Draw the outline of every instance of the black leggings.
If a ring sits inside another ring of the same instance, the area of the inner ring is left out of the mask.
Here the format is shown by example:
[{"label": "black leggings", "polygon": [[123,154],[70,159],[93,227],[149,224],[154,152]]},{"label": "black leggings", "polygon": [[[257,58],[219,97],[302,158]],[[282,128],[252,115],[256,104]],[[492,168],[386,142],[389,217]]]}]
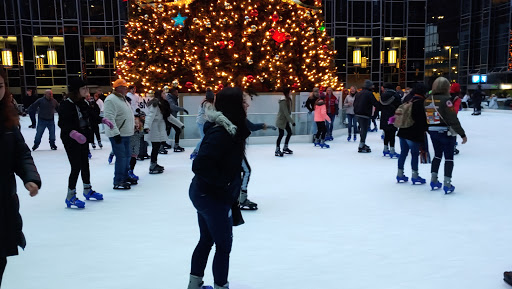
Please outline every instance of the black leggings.
[{"label": "black leggings", "polygon": [[0,286],[1,288],[3,274],[5,270],[7,262],[7,258],[5,257],[0,257]]},{"label": "black leggings", "polygon": [[395,137],[397,129],[395,128],[386,128],[388,129],[384,129],[384,145],[388,145],[391,147],[395,147]]},{"label": "black leggings", "polygon": [[132,170],[133,171],[135,167],[137,161],[136,157],[131,157],[130,162],[130,170]]},{"label": "black leggings", "polygon": [[152,144],[151,156],[150,160],[152,163],[156,163],[157,161],[159,151],[162,144],[161,142],[154,142],[150,143]]},{"label": "black leggings", "polygon": [[83,184],[90,184],[90,175],[88,154],[89,150],[88,147],[88,143],[82,144],[75,143],[69,142],[71,143],[64,143],[64,147],[68,157],[71,167],[71,171],[69,176],[68,185],[68,189],[76,189],[76,185],[78,178],[79,174],[81,174]]},{"label": "black leggings", "polygon": [[91,127],[94,134],[95,135],[98,142],[101,142],[100,132],[99,129],[99,125],[97,124],[91,124]]},{"label": "black leggings", "polygon": [[327,130],[326,126],[325,121],[320,121],[322,122],[316,122],[317,128],[316,139],[326,140],[325,139],[325,137]]},{"label": "black leggings", "polygon": [[181,132],[181,128],[171,123],[168,123],[168,126],[165,127],[169,128],[167,130],[167,135],[170,135],[171,129],[172,127],[175,131],[175,144],[179,144],[179,141]]},{"label": "black leggings", "polygon": [[370,120],[369,118],[361,117],[357,117],[358,123],[359,123],[360,133],[360,143],[365,144],[367,134],[370,122]]},{"label": "black leggings", "polygon": [[[291,127],[290,127],[289,123],[287,123],[285,128],[287,133],[287,135],[285,139],[285,146],[287,146],[292,135]],[[279,129],[279,134],[276,145],[278,146],[276,147],[280,147],[281,141],[284,135],[284,130],[280,128]]]}]

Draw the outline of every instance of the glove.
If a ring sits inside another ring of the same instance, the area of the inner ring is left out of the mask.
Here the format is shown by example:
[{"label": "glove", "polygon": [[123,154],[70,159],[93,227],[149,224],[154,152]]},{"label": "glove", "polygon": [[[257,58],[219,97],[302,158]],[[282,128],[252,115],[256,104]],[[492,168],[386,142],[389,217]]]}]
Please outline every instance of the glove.
[{"label": "glove", "polygon": [[68,135],[80,144],[82,144],[86,143],[87,139],[86,138],[83,134],[80,133],[75,130],[72,130]]},{"label": "glove", "polygon": [[103,118],[102,121],[102,123],[106,125],[111,129],[115,128],[114,127],[114,124],[108,119],[107,118]]},{"label": "glove", "polygon": [[116,135],[113,137],[116,144],[120,144],[122,140],[121,136],[120,135]]},{"label": "glove", "polygon": [[388,124],[394,124],[396,117],[395,116],[391,116],[388,120]]},{"label": "glove", "polygon": [[182,110],[186,113],[184,114],[189,114],[189,113],[186,109]]},{"label": "glove", "polygon": [[150,129],[149,128],[145,128],[143,131],[144,134],[148,134],[150,131]]},{"label": "glove", "polygon": [[296,125],[296,123],[293,123],[292,126],[295,127]]},{"label": "glove", "polygon": [[278,130],[277,129],[275,126],[271,125],[267,125],[267,128],[274,130]]}]

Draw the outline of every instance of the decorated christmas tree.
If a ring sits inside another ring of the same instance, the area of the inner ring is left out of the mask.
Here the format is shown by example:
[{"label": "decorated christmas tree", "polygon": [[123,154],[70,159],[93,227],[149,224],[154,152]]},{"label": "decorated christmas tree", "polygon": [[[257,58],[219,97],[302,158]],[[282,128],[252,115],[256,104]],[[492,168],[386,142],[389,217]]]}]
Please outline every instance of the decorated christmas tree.
[{"label": "decorated christmas tree", "polygon": [[146,89],[157,89],[169,84],[192,91],[204,91],[207,87],[218,88],[226,85],[237,86],[254,91],[267,91],[278,90],[285,85],[297,90],[310,90],[316,86],[340,88],[334,64],[334,54],[330,38],[325,30],[320,1],[278,0],[216,0],[148,1],[139,0],[131,3],[131,16],[123,49],[118,54],[118,75]]}]

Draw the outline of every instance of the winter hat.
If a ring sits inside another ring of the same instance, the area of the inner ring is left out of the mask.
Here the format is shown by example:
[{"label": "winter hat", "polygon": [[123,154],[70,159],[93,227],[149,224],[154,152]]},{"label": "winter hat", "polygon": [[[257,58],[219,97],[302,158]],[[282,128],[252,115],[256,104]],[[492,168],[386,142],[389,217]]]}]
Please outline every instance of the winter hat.
[{"label": "winter hat", "polygon": [[113,87],[114,89],[118,87],[123,86],[128,87],[128,82],[127,84],[126,80],[122,79],[118,79],[114,82]]},{"label": "winter hat", "polygon": [[215,98],[215,94],[210,90],[209,89],[206,93],[206,99],[211,100],[213,100]]},{"label": "winter hat", "polygon": [[72,78],[69,83],[68,88],[69,92],[77,91],[82,87],[86,86],[88,84],[85,82],[80,78]]},{"label": "winter hat", "polygon": [[365,80],[364,83],[363,88],[367,89],[371,89],[374,85],[372,81],[368,80]]},{"label": "winter hat", "polygon": [[450,88],[450,94],[456,93],[454,94],[456,94],[460,93],[461,89],[460,91],[460,85],[457,83],[453,83]]}]

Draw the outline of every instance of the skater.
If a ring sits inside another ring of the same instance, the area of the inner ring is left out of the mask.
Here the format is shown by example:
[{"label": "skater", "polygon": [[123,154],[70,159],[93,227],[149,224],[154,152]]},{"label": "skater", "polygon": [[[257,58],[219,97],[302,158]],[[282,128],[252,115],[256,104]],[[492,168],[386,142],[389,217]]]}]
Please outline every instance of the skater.
[{"label": "skater", "polygon": [[152,143],[151,160],[149,170],[149,174],[162,174],[165,168],[157,164],[158,155],[162,145],[167,140],[166,125],[164,119],[169,117],[171,113],[170,107],[166,101],[162,98],[162,91],[159,90],[154,93],[154,98],[148,102],[148,114],[146,117],[144,125],[145,136],[145,140]]},{"label": "skater", "polygon": [[331,124],[332,120],[328,115],[326,110],[325,99],[325,94],[321,93],[320,96],[315,105],[315,120],[317,127],[317,133],[315,136],[314,146],[318,145],[322,148],[329,148],[330,146],[325,143],[325,139],[327,131],[326,123]]},{"label": "skater", "polygon": [[128,172],[131,155],[130,146],[130,138],[134,133],[134,115],[130,105],[125,97],[127,91],[128,83],[123,79],[117,79],[113,85],[114,91],[106,99],[104,103],[104,111],[105,117],[112,122],[114,126],[110,129],[106,129],[105,133],[109,137],[115,157],[114,185],[113,189],[118,190],[126,190],[131,189],[131,184],[136,184],[136,180],[129,177]]},{"label": "skater", "polygon": [[334,140],[332,134],[334,126],[334,121],[339,112],[339,101],[337,97],[333,94],[333,89],[329,86],[326,91],[325,100],[325,106],[327,113],[327,114],[331,120],[329,123],[326,123],[327,127],[327,131],[325,139],[326,141],[330,141]]},{"label": "skater", "polygon": [[100,148],[103,148],[99,128],[99,123],[100,125],[102,119],[101,115],[101,111],[99,106],[92,96],[91,98],[90,94],[89,93],[86,98],[86,100],[90,108],[90,110],[93,115],[94,116],[90,118],[90,124],[93,134],[93,136],[91,144],[93,149],[96,149],[96,145],[94,141],[94,136],[96,136],[96,139]]},{"label": "skater", "polygon": [[355,96],[357,92],[357,88],[354,86],[352,86],[349,93],[346,97],[343,104],[347,116],[348,126],[347,124],[348,130],[348,134],[347,141],[350,141],[352,137],[352,129],[354,133],[354,137],[353,140],[356,141],[357,139],[357,118],[355,117],[354,110],[354,104]]},{"label": "skater", "polygon": [[457,133],[462,137],[462,144],[467,143],[467,139],[465,132],[460,123],[455,112],[449,95],[450,85],[449,81],[443,77],[439,77],[433,82],[432,96],[425,99],[425,108],[427,119],[429,133],[434,147],[435,155],[431,168],[432,177],[430,183],[432,190],[441,188],[441,184],[438,179],[438,173],[443,155],[445,156],[443,189],[446,195],[453,192],[456,188],[451,183],[452,173],[454,164],[453,157]]},{"label": "skater", "polygon": [[[178,106],[178,92],[176,88],[172,88],[168,94],[166,95],[166,99],[170,106],[171,110],[171,114],[177,121],[177,113],[181,111],[188,115],[189,113],[185,108]],[[174,152],[183,152],[186,150],[179,145],[179,138],[181,133],[184,126],[180,126],[173,122],[168,122],[166,117],[167,131],[169,138],[171,138],[170,134],[171,128],[175,130]],[[164,148],[171,148],[168,143],[164,143]]]},{"label": "skater", "polygon": [[144,130],[143,130],[145,122],[146,114],[144,110],[139,109],[138,111],[137,109],[137,115],[139,118],[140,124],[142,129],[142,133],[140,136],[140,146],[139,151],[137,156],[137,160],[144,161],[145,159],[149,159],[150,157],[148,154],[148,144],[145,140],[144,135]]},{"label": "skater", "polygon": [[[460,85],[457,83],[452,83],[450,89],[451,102],[453,103],[453,107],[456,114],[460,111],[462,102],[460,98],[460,94],[461,90],[460,89]],[[456,155],[460,153],[461,152],[457,149],[458,143],[456,142],[454,149],[454,154]]]},{"label": "skater", "polygon": [[315,87],[311,93],[306,101],[305,106],[307,110],[308,108],[308,122],[312,123],[311,129],[312,137],[312,141],[314,141],[317,129],[316,124],[314,120],[314,116],[315,104],[319,97],[319,92],[320,94],[319,88]]},{"label": "skater", "polygon": [[191,155],[190,154],[190,159],[194,159],[198,152],[201,144],[201,142],[204,136],[204,124],[208,121],[206,115],[208,110],[214,110],[214,104],[213,106],[215,95],[209,87],[206,92],[206,94],[205,98],[201,104],[198,111],[198,115],[196,119],[196,124],[197,124],[200,136],[200,139]]},{"label": "skater", "polygon": [[16,193],[16,182],[15,173],[22,180],[31,197],[36,196],[41,186],[41,180],[33,160],[29,149],[19,129],[19,117],[16,109],[12,104],[12,96],[7,87],[7,74],[0,65],[0,145],[2,149],[0,156],[0,198],[0,288],[1,286],[3,274],[7,264],[7,257],[18,255],[18,246],[25,249],[26,241],[22,231],[22,220],[19,210],[20,205],[18,197]]},{"label": "skater", "polygon": [[137,114],[135,115],[134,116],[134,135],[131,136],[130,141],[131,158],[130,159],[130,168],[128,172],[129,177],[135,180],[138,184],[139,178],[139,177],[133,173],[137,162],[137,158],[140,150],[141,142],[141,136],[143,136],[143,126],[140,120],[140,116],[141,115]]},{"label": "skater", "polygon": [[360,141],[358,149],[358,153],[367,153],[371,152],[370,147],[366,145],[366,138],[370,123],[370,119],[372,115],[372,111],[374,106],[379,106],[378,102],[374,96],[372,91],[374,87],[373,83],[369,80],[365,80],[362,90],[355,95],[354,106],[354,112],[357,118],[359,125],[360,137]]},{"label": "skater", "polygon": [[398,158],[399,154],[395,150],[395,137],[397,129],[394,125],[388,123],[389,119],[395,114],[395,110],[400,106],[401,102],[401,96],[392,88],[395,86],[390,83],[385,83],[382,89],[382,95],[380,98],[380,108],[381,114],[380,123],[380,127],[384,132],[384,143],[383,156],[388,156],[391,158]]},{"label": "skater", "polygon": [[103,200],[103,195],[93,190],[90,179],[89,158],[88,159],[89,147],[89,142],[94,142],[94,136],[90,124],[95,122],[104,123],[111,128],[114,125],[107,119],[102,119],[94,113],[85,99],[89,94],[89,90],[84,82],[79,78],[75,78],[70,81],[67,100],[63,101],[59,109],[59,120],[58,124],[61,129],[61,134],[60,136],[71,166],[71,170],[68,181],[68,186],[67,195],[65,202],[67,207],[85,208],[85,203],[77,198],[76,193],[76,185],[79,174],[81,174],[83,185],[83,196],[88,200],[92,198],[96,200]]},{"label": "skater", "polygon": [[31,125],[27,126],[30,128],[36,129],[36,114],[37,110],[31,110],[29,109],[31,105],[35,102],[37,98],[37,94],[35,93],[34,89],[30,88],[26,90],[26,94],[23,98],[23,102],[25,111],[28,113],[31,121]]},{"label": "skater", "polygon": [[243,94],[241,89],[228,87],[219,92],[216,97],[215,106],[218,111],[223,113],[237,128],[236,135],[232,135],[223,127],[210,122],[205,123],[204,131],[205,135],[197,156],[193,162],[192,169],[195,175],[190,185],[189,196],[197,212],[200,234],[200,238],[192,256],[190,277],[187,289],[200,289],[203,284],[203,278],[210,251],[214,243],[216,248],[213,265],[214,289],[229,289],[228,281],[229,259],[232,246],[232,227],[240,222],[231,216],[239,216],[238,200],[241,187],[241,165],[245,151],[246,138],[251,134],[246,125],[246,114],[243,103]]},{"label": "skater", "polygon": [[[239,201],[240,209],[245,210],[257,210],[257,203],[252,202],[248,198],[248,185],[252,171],[246,156],[245,154],[242,163],[242,180],[241,191]],[[247,126],[251,132],[262,130],[270,129],[277,130],[275,126],[268,125],[265,123],[253,123],[247,119],[246,122]],[[244,107],[247,112],[249,106],[250,100],[249,102],[250,96],[244,93]],[[293,153],[290,149],[288,153]]]},{"label": "skater", "polygon": [[425,96],[429,89],[422,83],[417,83],[411,93],[404,98],[404,103],[408,102],[412,102],[411,117],[414,122],[412,126],[405,128],[400,128],[397,135],[398,135],[400,143],[401,153],[398,162],[397,182],[407,182],[409,178],[404,175],[404,170],[405,162],[410,150],[411,152],[411,158],[412,176],[411,180],[413,184],[418,183],[423,184],[427,181],[419,176],[418,168],[419,162],[420,147],[424,141],[427,129],[427,125],[424,104]]},{"label": "skater", "polygon": [[[286,153],[290,153],[291,151],[288,146],[290,139],[292,135],[292,131],[290,125],[291,122],[294,127],[296,124],[291,116],[292,104],[292,100],[290,96],[290,88],[286,87],[283,90],[283,95],[279,101],[279,110],[277,116],[276,122],[276,126],[279,130],[279,135],[277,139],[276,145],[275,156],[279,156],[281,157]],[[284,135],[284,130],[286,130],[287,134],[283,151],[280,150],[281,141]]]},{"label": "skater", "polygon": [[43,134],[46,128],[48,128],[49,134],[49,138],[50,146],[52,150],[57,150],[57,146],[55,144],[56,137],[55,136],[55,125],[54,116],[58,109],[59,105],[53,97],[53,92],[50,90],[46,90],[44,97],[37,100],[30,106],[29,110],[36,111],[39,109],[38,117],[35,140],[32,149],[34,151],[40,146],[41,140]]},{"label": "skater", "polygon": [[481,113],[481,103],[485,96],[484,91],[483,93],[481,85],[477,85],[477,90],[473,93],[471,98],[473,103],[474,111],[472,114],[473,115],[480,115]]}]

